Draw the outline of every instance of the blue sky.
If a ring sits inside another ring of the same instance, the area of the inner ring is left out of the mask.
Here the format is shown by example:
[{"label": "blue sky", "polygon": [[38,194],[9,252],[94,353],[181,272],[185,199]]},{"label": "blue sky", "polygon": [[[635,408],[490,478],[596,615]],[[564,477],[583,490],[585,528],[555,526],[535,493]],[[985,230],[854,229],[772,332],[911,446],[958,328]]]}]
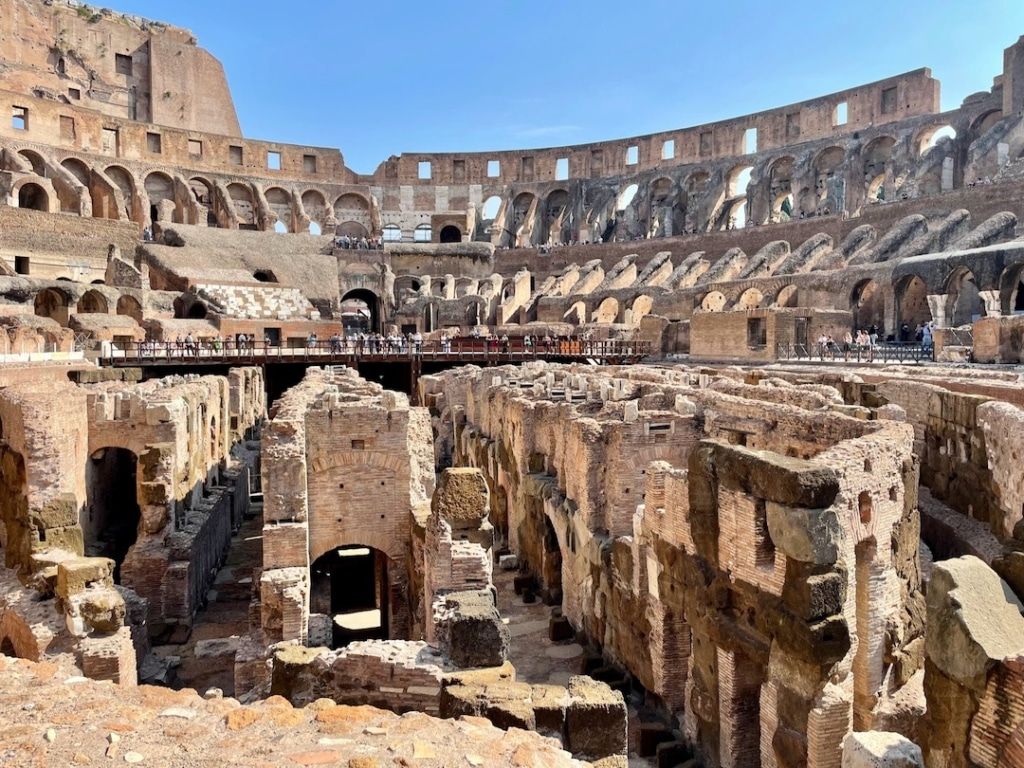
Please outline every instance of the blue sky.
[{"label": "blue sky", "polygon": [[1002,67],[1002,51],[1024,33],[1024,0],[916,0],[805,2],[654,0],[569,2],[525,0],[395,2],[227,0],[109,0],[115,9],[188,27],[224,65],[246,137],[341,148],[349,167],[367,174],[390,155],[405,152],[480,151],[583,143],[689,126],[788,104],[927,65],[942,83],[943,109],[955,108],[967,94],[987,89]]}]

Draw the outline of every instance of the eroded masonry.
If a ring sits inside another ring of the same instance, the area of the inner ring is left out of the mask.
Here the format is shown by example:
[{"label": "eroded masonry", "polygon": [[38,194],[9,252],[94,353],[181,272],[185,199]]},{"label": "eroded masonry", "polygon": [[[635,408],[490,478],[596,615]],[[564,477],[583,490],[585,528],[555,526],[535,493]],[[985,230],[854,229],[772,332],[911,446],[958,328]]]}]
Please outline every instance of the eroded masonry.
[{"label": "eroded masonry", "polygon": [[221,65],[187,30],[66,0],[0,0],[0,172],[0,763],[6,766],[141,763],[145,765],[552,766],[751,768],[1024,768],[1024,266],[1024,37],[1005,49],[1002,71],[954,110],[939,111],[939,83],[926,68],[752,115],[618,141],[538,150],[390,156],[370,175],[350,170],[339,150],[244,139]]}]

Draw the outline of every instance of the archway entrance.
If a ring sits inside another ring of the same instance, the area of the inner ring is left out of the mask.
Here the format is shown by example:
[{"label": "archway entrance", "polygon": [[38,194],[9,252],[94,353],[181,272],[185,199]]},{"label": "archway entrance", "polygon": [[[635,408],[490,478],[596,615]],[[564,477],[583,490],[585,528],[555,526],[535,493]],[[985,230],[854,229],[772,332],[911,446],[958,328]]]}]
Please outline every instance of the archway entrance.
[{"label": "archway entrance", "polygon": [[870,330],[873,325],[884,339],[884,298],[878,284],[874,280],[868,279],[860,282],[854,287],[851,297],[851,309],[853,317],[853,325],[855,329]]},{"label": "archway entrance", "polygon": [[341,312],[343,327],[347,333],[377,333],[381,331],[380,310],[380,300],[370,289],[352,289],[343,295],[341,302]]},{"label": "archway entrance", "polygon": [[[907,275],[896,285],[896,292],[898,319],[900,326],[899,340],[914,341],[916,327],[933,319],[927,300],[928,290],[924,281],[916,275]],[[906,325],[909,332],[909,339],[904,339],[903,325]]]},{"label": "archway entrance", "polygon": [[108,557],[115,561],[114,577],[115,583],[121,583],[121,567],[129,551],[136,541],[141,515],[137,497],[137,456],[128,449],[111,447],[98,449],[90,458],[86,469],[87,492],[86,514],[82,522],[83,534],[86,555]]},{"label": "archway entrance", "polygon": [[973,273],[965,267],[960,267],[954,272],[947,284],[947,293],[948,297],[946,323],[949,327],[957,327],[970,324],[985,314],[984,305]]},{"label": "archway entrance", "polygon": [[40,185],[32,183],[26,183],[20,189],[18,193],[18,207],[24,209],[28,209],[47,212],[49,208],[49,200],[47,192]]},{"label": "archway entrance", "polygon": [[339,647],[358,640],[389,638],[388,614],[389,603],[388,558],[382,551],[357,545],[337,548],[322,555],[311,566],[310,612],[331,616],[332,647]]},{"label": "archway entrance", "polygon": [[69,318],[69,311],[70,297],[63,289],[51,288],[45,288],[37,294],[34,301],[34,315],[51,318],[63,326],[67,326]]},{"label": "archway entrance", "polygon": [[440,230],[439,237],[441,243],[458,243],[462,241],[462,234],[458,227],[451,225],[446,225]]}]

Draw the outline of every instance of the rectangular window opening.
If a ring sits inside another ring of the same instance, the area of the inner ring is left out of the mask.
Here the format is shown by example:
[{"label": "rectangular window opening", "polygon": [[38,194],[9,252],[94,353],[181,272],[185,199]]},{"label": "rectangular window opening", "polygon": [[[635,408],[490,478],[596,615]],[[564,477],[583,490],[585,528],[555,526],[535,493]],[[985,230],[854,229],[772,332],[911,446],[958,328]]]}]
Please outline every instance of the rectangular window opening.
[{"label": "rectangular window opening", "polygon": [[500,160],[487,160],[487,174],[488,178],[495,178],[499,177],[501,172],[500,167]]},{"label": "rectangular window opening", "polygon": [[556,160],[555,171],[555,176],[556,180],[567,180],[569,177],[569,158],[559,158]]},{"label": "rectangular window opening", "polygon": [[755,567],[769,569],[773,568],[775,563],[775,546],[768,529],[765,500],[761,499],[755,499],[754,524]]},{"label": "rectangular window opening", "polygon": [[638,146],[631,146],[627,148],[626,155],[626,165],[634,165],[638,164],[639,156],[639,150]]},{"label": "rectangular window opening", "polygon": [[188,142],[188,151],[191,156],[196,157],[202,157],[203,153],[203,142],[199,140],[189,139]]},{"label": "rectangular window opening", "polygon": [[800,121],[800,115],[799,111],[794,113],[788,113],[785,118],[786,122],[786,135],[788,139],[794,139],[799,138],[801,130]]},{"label": "rectangular window opening", "polygon": [[351,439],[351,448],[354,450],[365,450],[365,440],[361,439]]},{"label": "rectangular window opening", "polygon": [[521,180],[526,181],[532,181],[534,177],[534,158],[531,156],[521,158]]},{"label": "rectangular window opening", "polygon": [[25,275],[30,275],[30,257],[26,256],[15,256],[15,270],[16,274]]},{"label": "rectangular window opening", "polygon": [[303,171],[308,174],[313,174],[317,173],[317,155],[304,154],[303,157]]},{"label": "rectangular window opening", "polygon": [[161,134],[153,132],[147,132],[146,137],[148,153],[157,154],[161,154],[162,150],[162,138]]},{"label": "rectangular window opening", "polygon": [[744,133],[744,154],[752,154],[758,152],[758,135],[757,128],[747,128]]},{"label": "rectangular window opening", "polygon": [[747,336],[748,346],[752,348],[764,348],[767,344],[767,335],[766,331],[765,318],[761,317],[747,318]]},{"label": "rectangular window opening", "polygon": [[847,124],[848,120],[848,104],[844,100],[836,105],[833,112],[833,127],[840,126]]},{"label": "rectangular window opening", "polygon": [[115,128],[102,128],[102,146],[104,154],[109,154],[117,156],[119,153],[119,131]]},{"label": "rectangular window opening", "polygon": [[243,165],[243,148],[240,146],[233,146],[229,146],[229,160],[232,165]]},{"label": "rectangular window opening", "polygon": [[267,151],[267,169],[277,171],[281,170],[281,153],[276,151]]},{"label": "rectangular window opening", "polygon": [[131,56],[122,54],[115,54],[115,70],[117,74],[129,76],[133,75],[133,61]]},{"label": "rectangular window opening", "polygon": [[663,160],[675,159],[675,141],[670,139],[663,142],[662,152],[661,156]]},{"label": "rectangular window opening", "polygon": [[13,106],[12,109],[12,118],[11,120],[12,128],[16,130],[27,131],[28,129],[29,111],[27,107]]},{"label": "rectangular window opening", "polygon": [[74,100],[81,100],[81,93],[80,89],[76,88],[68,88],[68,95],[69,99]]},{"label": "rectangular window opening", "polygon": [[417,169],[419,179],[424,180],[428,180],[432,178],[432,165],[430,161],[419,161]]}]

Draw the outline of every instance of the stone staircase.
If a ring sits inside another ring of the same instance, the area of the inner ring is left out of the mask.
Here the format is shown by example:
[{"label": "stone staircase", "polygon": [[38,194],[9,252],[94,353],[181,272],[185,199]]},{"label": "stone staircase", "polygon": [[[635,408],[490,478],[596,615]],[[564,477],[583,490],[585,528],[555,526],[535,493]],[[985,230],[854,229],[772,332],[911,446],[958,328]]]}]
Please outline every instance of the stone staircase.
[{"label": "stone staircase", "polygon": [[319,311],[314,308],[299,289],[277,286],[237,286],[206,284],[197,285],[198,295],[220,310],[226,316],[242,319],[267,319],[284,320],[305,319],[316,320],[320,318]]}]

